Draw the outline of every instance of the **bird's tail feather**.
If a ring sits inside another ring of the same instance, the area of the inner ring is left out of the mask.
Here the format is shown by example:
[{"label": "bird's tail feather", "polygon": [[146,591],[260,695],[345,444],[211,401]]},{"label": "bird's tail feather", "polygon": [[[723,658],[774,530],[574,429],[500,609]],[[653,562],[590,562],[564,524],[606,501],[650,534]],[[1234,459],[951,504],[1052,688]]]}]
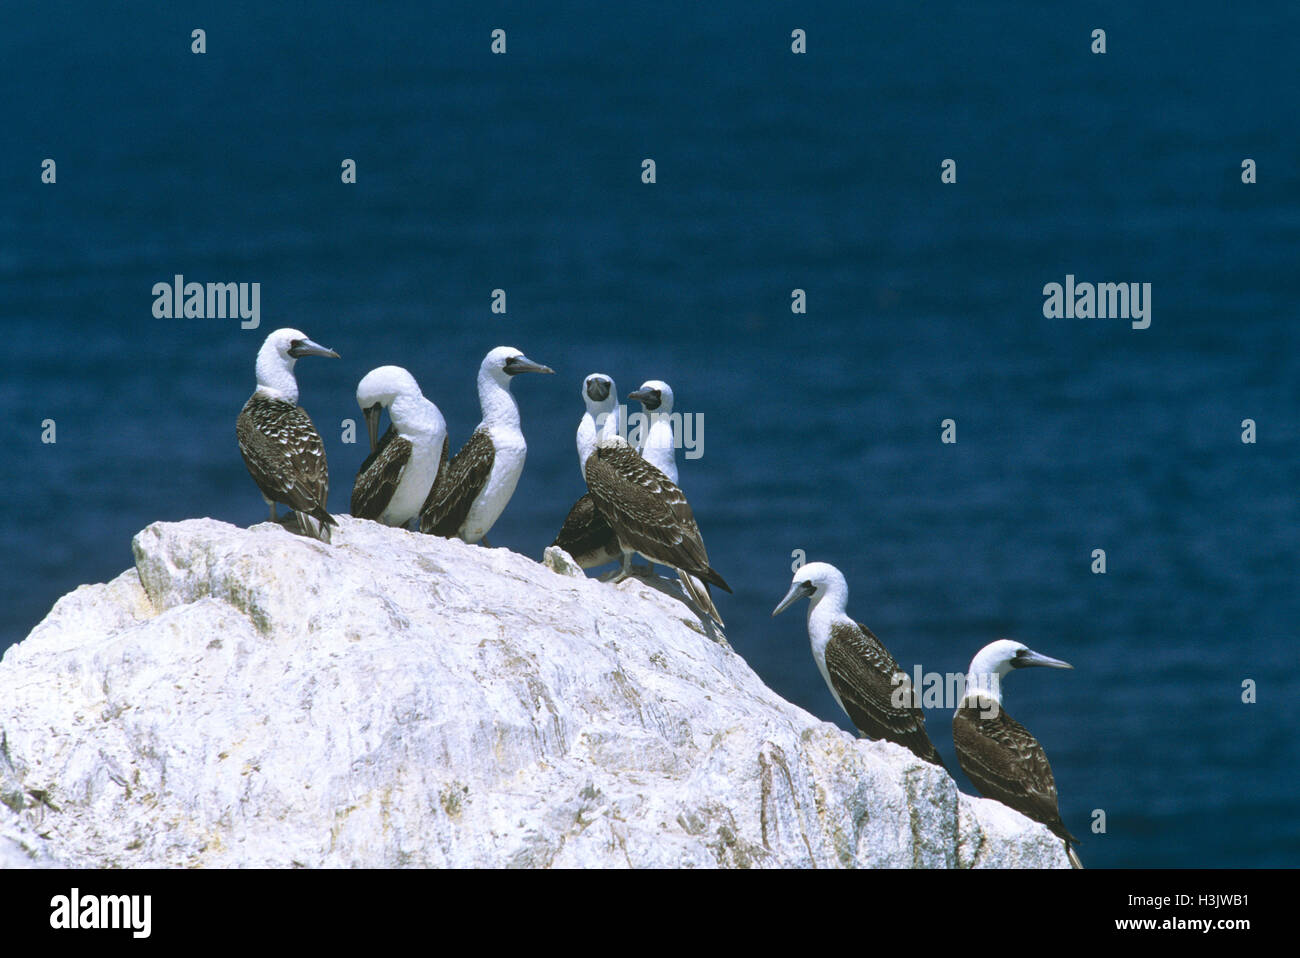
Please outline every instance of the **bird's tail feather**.
[{"label": "bird's tail feather", "polygon": [[295,512],[294,514],[297,518],[299,527],[303,534],[325,543],[331,543],[330,526],[337,526],[337,522],[324,511],[320,510],[329,521],[328,523],[322,520],[314,513]]},{"label": "bird's tail feather", "polygon": [[1068,857],[1072,868],[1077,869],[1083,869],[1084,867],[1079,857],[1070,843],[1066,842],[1065,845]]},{"label": "bird's tail feather", "polygon": [[725,628],[725,624],[721,618],[709,594],[707,585],[691,574],[681,569],[675,569],[685,590],[696,606],[714,620],[719,627]]}]

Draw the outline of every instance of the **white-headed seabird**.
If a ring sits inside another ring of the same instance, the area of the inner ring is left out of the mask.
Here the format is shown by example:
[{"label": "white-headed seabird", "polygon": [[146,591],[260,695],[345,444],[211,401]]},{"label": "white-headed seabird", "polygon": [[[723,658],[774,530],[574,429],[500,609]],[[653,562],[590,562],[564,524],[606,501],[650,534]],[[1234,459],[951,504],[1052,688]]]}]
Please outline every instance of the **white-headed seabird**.
[{"label": "white-headed seabird", "polygon": [[[359,382],[356,397],[365,417],[372,451],[361,466],[352,491],[351,512],[354,517],[377,520],[386,525],[402,527],[419,514],[447,457],[448,443],[446,422],[436,405],[424,397],[414,377],[405,368],[389,365],[373,369]],[[391,425],[381,444],[378,437],[379,420],[385,406],[389,409]]]},{"label": "white-headed seabird", "polygon": [[641,402],[648,425],[640,435],[637,450],[642,456],[675,483],[679,482],[676,460],[676,443],[671,419],[674,397],[671,388],[663,381],[651,380],[646,382],[637,390],[629,394],[628,398]]},{"label": "white-headed seabird", "polygon": [[816,562],[804,564],[795,572],[790,590],[771,615],[775,616],[802,598],[810,597],[807,625],[813,656],[833,696],[862,735],[902,745],[927,762],[943,767],[942,762],[925,729],[925,717],[909,681],[896,660],[867,627],[856,622],[845,613],[849,588],[842,573],[829,563]]},{"label": "white-headed seabird", "polygon": [[[666,382],[651,379],[629,394],[628,399],[640,401],[649,424],[639,437],[638,453],[674,483],[679,483],[676,459],[676,442],[671,417],[673,409],[673,392]],[[722,627],[726,627],[710,597],[708,585],[681,569],[677,569],[678,576],[687,592],[701,609]]]},{"label": "white-headed seabird", "polygon": [[275,523],[277,501],[293,510],[303,533],[329,542],[329,527],[337,524],[327,511],[328,469],[324,445],[308,414],[298,404],[299,392],[293,370],[297,359],[304,356],[325,356],[339,358],[337,353],[312,341],[298,329],[282,328],[270,333],[259,350],[256,362],[256,389],[238,416],[236,430],[241,456],[270,508],[270,520]]},{"label": "white-headed seabird", "polygon": [[1043,824],[1063,840],[1072,867],[1084,867],[1072,846],[1078,843],[1061,821],[1054,777],[1044,750],[1032,734],[1003,710],[1001,698],[1001,680],[1013,669],[1033,666],[1070,669],[1071,664],[1038,653],[1013,640],[1002,639],[983,647],[971,661],[963,697],[953,717],[953,737],[960,767],[982,795],[994,799]]},{"label": "white-headed seabird", "polygon": [[552,369],[528,359],[521,351],[512,347],[501,346],[489,351],[480,365],[477,385],[483,419],[474,433],[448,465],[434,486],[420,516],[420,531],[447,537],[458,537],[469,543],[478,543],[493,526],[512,496],[525,463],[526,445],[520,426],[519,408],[510,390],[511,378],[520,373],[553,373]]},{"label": "white-headed seabird", "polygon": [[[618,560],[624,555],[613,529],[598,511],[589,493],[585,493],[569,511],[553,544],[566,551],[582,569],[588,569]],[[620,426],[617,393],[612,378],[602,373],[593,373],[583,380],[582,394],[586,410],[578,425],[576,439],[580,468],[584,470],[586,460],[601,439],[619,435]]]}]

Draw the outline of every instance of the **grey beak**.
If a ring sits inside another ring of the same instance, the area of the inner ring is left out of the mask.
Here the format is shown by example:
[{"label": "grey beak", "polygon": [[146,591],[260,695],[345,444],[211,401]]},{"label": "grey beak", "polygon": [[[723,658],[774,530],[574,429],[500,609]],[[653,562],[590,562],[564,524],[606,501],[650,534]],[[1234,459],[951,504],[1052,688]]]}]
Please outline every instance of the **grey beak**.
[{"label": "grey beak", "polygon": [[1017,655],[1015,662],[1016,667],[1029,667],[1034,666],[1064,669],[1073,669],[1072,665],[1067,662],[1046,656],[1030,650]]},{"label": "grey beak", "polygon": [[511,357],[507,360],[504,368],[506,373],[513,376],[518,374],[527,372],[553,374],[554,370],[547,366],[535,362],[523,356]]},{"label": "grey beak", "polygon": [[586,387],[587,396],[594,402],[602,402],[608,397],[610,390],[610,384],[607,380],[597,379],[588,383]]},{"label": "grey beak", "polygon": [[376,403],[363,411],[368,431],[371,453],[375,452],[378,447],[379,425],[383,407],[381,403]]},{"label": "grey beak", "polygon": [[652,409],[660,405],[661,401],[657,390],[650,388],[636,390],[628,394],[628,399],[642,402]]},{"label": "grey beak", "polygon": [[340,358],[336,352],[309,339],[304,339],[294,344],[288,351],[289,355],[295,359],[307,356],[319,356],[335,358]]},{"label": "grey beak", "polygon": [[774,617],[801,599],[812,595],[817,589],[808,581],[794,582],[784,598],[772,612],[772,616]]}]

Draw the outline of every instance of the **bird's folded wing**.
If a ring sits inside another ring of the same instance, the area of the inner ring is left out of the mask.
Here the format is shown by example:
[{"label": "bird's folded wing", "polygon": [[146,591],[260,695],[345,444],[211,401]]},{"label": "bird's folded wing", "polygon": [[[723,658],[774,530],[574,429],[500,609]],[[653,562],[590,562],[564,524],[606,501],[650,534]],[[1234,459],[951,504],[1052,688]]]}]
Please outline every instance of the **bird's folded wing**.
[{"label": "bird's folded wing", "polygon": [[[447,537],[455,536],[467,518],[474,501],[487,483],[495,457],[495,451],[489,435],[485,430],[476,430],[450,463],[440,467],[439,474],[428,496],[420,517],[420,531]],[[449,447],[444,442],[444,451]]]}]

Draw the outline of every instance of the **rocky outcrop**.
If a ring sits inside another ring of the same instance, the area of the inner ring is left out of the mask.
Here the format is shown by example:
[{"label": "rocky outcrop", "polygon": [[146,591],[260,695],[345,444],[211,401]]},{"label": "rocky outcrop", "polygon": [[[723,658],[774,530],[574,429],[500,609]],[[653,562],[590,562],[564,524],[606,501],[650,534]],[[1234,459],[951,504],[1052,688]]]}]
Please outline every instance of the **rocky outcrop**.
[{"label": "rocky outcrop", "polygon": [[951,777],[895,745],[858,740],[776,696],[726,643],[712,640],[679,598],[632,578],[615,587],[584,577],[553,553],[545,566],[518,554],[388,528],[343,516],[329,546],[266,523],[246,530],[208,519],[150,525],[132,540],[137,565],[109,583],[81,587],[59,601],[45,620],[0,662],[0,865],[55,863],[71,866],[424,866],[641,867],[1066,866],[1062,845],[1046,829],[998,803],[959,794]]}]

